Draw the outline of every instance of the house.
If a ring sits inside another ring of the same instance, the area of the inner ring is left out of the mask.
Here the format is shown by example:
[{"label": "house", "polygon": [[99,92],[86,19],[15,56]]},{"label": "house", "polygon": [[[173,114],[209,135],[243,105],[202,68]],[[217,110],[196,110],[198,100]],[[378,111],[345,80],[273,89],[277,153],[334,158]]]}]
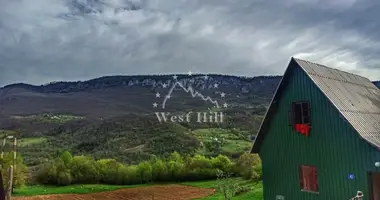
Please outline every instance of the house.
[{"label": "house", "polygon": [[380,90],[369,80],[363,77],[299,59],[292,58],[271,102],[253,145],[251,153],[258,153],[262,161],[264,200],[349,200],[360,192],[364,195],[363,199],[370,200],[380,200]]}]

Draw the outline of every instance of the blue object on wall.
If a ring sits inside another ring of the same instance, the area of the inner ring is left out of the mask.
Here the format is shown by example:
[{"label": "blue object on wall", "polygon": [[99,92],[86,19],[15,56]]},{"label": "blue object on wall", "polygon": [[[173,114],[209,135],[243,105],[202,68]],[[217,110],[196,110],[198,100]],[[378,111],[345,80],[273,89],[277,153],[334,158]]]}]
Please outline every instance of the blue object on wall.
[{"label": "blue object on wall", "polygon": [[351,180],[355,179],[355,175],[353,174],[348,174],[348,179],[352,179]]}]

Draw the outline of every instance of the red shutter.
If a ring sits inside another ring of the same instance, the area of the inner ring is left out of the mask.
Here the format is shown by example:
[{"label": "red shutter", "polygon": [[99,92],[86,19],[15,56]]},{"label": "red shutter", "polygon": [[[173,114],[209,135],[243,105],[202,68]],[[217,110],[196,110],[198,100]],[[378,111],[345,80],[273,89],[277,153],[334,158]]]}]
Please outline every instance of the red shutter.
[{"label": "red shutter", "polygon": [[312,180],[311,173],[311,167],[306,167],[306,175],[305,177],[307,182],[307,186],[306,190],[310,191],[312,189],[312,185],[311,178]]},{"label": "red shutter", "polygon": [[304,189],[304,183],[303,179],[304,175],[303,170],[304,172],[303,166],[300,166],[299,171],[299,177],[300,185],[301,189]]},{"label": "red shutter", "polygon": [[317,171],[315,167],[307,166],[301,166],[300,169],[300,181],[301,189],[308,191],[312,191],[316,192],[318,191],[317,176]]},{"label": "red shutter", "polygon": [[295,127],[296,131],[302,134],[307,136],[309,135],[310,127],[308,124],[295,124]]},{"label": "red shutter", "polygon": [[315,169],[313,168],[311,168],[310,173],[310,182],[311,188],[310,186],[310,191],[315,191],[315,174],[314,173]]}]

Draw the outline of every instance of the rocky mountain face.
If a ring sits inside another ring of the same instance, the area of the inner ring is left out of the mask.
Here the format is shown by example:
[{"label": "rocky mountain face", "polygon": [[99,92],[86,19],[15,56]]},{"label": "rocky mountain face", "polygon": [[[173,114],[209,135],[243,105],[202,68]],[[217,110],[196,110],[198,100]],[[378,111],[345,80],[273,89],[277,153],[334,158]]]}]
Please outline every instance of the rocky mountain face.
[{"label": "rocky mountain face", "polygon": [[[280,76],[263,76],[250,78],[242,77],[219,75],[178,75],[173,78],[173,75],[153,76],[113,76],[103,77],[86,81],[72,82],[57,82],[39,86],[30,85],[21,83],[17,84],[8,85],[0,89],[0,112],[2,116],[28,115],[42,113],[61,113],[78,115],[90,117],[100,117],[115,116],[130,113],[146,113],[152,111],[152,105],[153,101],[158,101],[155,94],[159,93],[163,96],[170,92],[173,97],[171,101],[172,109],[177,110],[186,104],[190,106],[208,106],[199,98],[194,98],[195,93],[214,98],[220,98],[220,93],[225,93],[230,104],[253,103],[247,100],[248,98],[259,104],[265,104],[269,102],[281,78]],[[176,86],[171,93],[170,91],[172,86]]]},{"label": "rocky mountain face", "polygon": [[2,88],[4,94],[7,90],[16,89],[23,89],[35,92],[44,93],[60,93],[81,92],[91,90],[100,90],[110,88],[116,88],[142,87],[154,89],[157,88],[163,88],[163,85],[170,85],[176,82],[180,82],[182,84],[187,86],[192,85],[193,88],[204,90],[214,88],[215,83],[220,86],[237,88],[236,93],[240,92],[244,93],[262,91],[269,89],[269,92],[273,92],[273,87],[276,87],[282,76],[261,76],[249,78],[243,77],[220,75],[177,75],[173,77],[175,75],[154,75],[150,76],[110,76],[98,78],[86,81],[68,82],[55,82],[38,86],[21,83],[8,85]]},{"label": "rocky mountain face", "polygon": [[[268,105],[282,76],[261,76],[249,78],[243,77],[220,75],[206,75],[197,74],[195,75],[175,75],[127,76],[112,76],[102,77],[86,81],[70,82],[56,82],[38,86],[21,83],[8,85],[0,89],[0,116],[6,117],[18,115],[29,115],[43,113],[60,113],[99,118],[123,115],[129,113],[148,113],[154,111],[152,107],[152,103],[161,101],[164,96],[170,93],[173,97],[170,102],[172,110],[181,110],[184,106],[193,107],[208,107],[201,98],[194,97],[195,92],[196,93],[213,98],[220,99],[220,93],[226,93],[225,99],[231,107],[235,106]],[[380,80],[373,83],[380,87]],[[157,98],[156,93],[160,93],[161,99]],[[170,92],[172,86],[175,86],[172,92]]]}]

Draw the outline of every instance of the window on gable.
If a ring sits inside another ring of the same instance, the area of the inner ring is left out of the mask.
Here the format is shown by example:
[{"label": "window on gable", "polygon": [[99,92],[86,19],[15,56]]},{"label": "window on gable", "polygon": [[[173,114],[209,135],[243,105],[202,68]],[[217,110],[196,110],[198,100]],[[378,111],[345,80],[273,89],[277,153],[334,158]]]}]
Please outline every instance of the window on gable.
[{"label": "window on gable", "polygon": [[300,176],[300,184],[301,190],[306,191],[314,192],[318,192],[318,185],[317,170],[316,168],[312,166],[308,166],[302,165],[299,170]]},{"label": "window on gable", "polygon": [[293,124],[310,124],[310,106],[309,102],[295,102],[297,103],[293,103],[292,113],[293,119]]}]

